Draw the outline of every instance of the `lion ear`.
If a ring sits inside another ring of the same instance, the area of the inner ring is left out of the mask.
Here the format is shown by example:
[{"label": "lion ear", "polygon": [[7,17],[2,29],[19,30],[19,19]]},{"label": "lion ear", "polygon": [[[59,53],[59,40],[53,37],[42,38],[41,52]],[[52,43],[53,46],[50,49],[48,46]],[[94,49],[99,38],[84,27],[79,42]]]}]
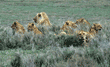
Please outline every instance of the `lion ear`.
[{"label": "lion ear", "polygon": [[31,25],[34,26],[34,24]]},{"label": "lion ear", "polygon": [[95,23],[92,24],[95,26]]}]

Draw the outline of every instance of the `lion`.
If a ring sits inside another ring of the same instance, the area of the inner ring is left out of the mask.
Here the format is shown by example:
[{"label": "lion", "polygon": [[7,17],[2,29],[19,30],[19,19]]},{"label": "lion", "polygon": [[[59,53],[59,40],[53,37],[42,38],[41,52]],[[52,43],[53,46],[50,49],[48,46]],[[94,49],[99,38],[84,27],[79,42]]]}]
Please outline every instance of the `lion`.
[{"label": "lion", "polygon": [[13,31],[13,35],[15,32],[22,34],[26,33],[25,32],[25,30],[23,26],[17,21],[13,23],[11,27]]},{"label": "lion", "polygon": [[34,23],[28,23],[28,28],[27,28],[29,33],[29,31],[32,31],[36,34],[41,34],[42,36],[42,32],[38,30],[38,29],[35,25]]},{"label": "lion", "polygon": [[64,31],[65,30],[67,30],[69,33],[71,31],[72,33],[72,29],[71,29],[68,27],[77,28],[77,26],[74,22],[67,20],[69,21],[66,21],[64,25],[63,25],[61,29]]},{"label": "lion", "polygon": [[42,24],[47,26],[51,26],[53,24],[51,24],[47,15],[45,12],[40,12],[42,13],[37,13],[37,14],[33,19],[36,24],[37,22],[37,25],[42,25]]},{"label": "lion", "polygon": [[84,41],[83,45],[84,43],[84,45],[89,42],[88,39],[88,35],[89,33],[82,30],[81,31],[77,31],[78,35],[77,33],[77,36],[82,37],[83,37]]},{"label": "lion", "polygon": [[75,24],[79,25],[79,24],[83,23],[81,24],[85,24],[85,23],[89,25],[90,27],[90,23],[86,20],[83,18],[76,20]]},{"label": "lion", "polygon": [[92,35],[94,35],[98,33],[98,30],[99,32],[102,28],[101,24],[95,23],[92,24],[94,25],[90,28],[89,33]]},{"label": "lion", "polygon": [[[99,31],[103,28],[102,27],[100,24],[94,23],[93,24],[93,25],[88,32],[82,31],[84,30],[80,31],[76,31],[78,34],[78,36],[83,36],[84,40],[84,43],[86,43],[90,42],[91,38],[92,40],[96,35],[98,32]],[[89,40],[89,39],[90,39],[90,40]]]}]

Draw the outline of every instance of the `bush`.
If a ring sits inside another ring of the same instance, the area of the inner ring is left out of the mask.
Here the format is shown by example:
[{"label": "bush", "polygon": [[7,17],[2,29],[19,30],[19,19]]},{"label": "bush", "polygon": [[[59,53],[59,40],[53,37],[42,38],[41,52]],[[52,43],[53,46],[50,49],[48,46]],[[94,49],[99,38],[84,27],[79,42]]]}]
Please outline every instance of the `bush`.
[{"label": "bush", "polygon": [[15,59],[11,62],[12,67],[22,67],[22,63],[21,60],[20,55],[16,54],[16,55]]},{"label": "bush", "polygon": [[88,48],[86,51],[86,52],[85,56],[88,57],[92,58],[99,64],[104,63],[104,58],[102,54],[98,49],[94,48]]},{"label": "bush", "polygon": [[68,58],[67,61],[61,61],[55,64],[56,66],[57,67],[97,67],[97,63],[95,63],[95,61],[93,59],[87,58],[83,55],[81,54],[75,54],[70,57],[72,58]]},{"label": "bush", "polygon": [[84,46],[83,45],[84,40],[83,37],[75,36],[63,35],[60,36],[55,39],[60,45],[62,47],[66,46],[67,47],[72,46],[70,45],[77,46],[82,46],[80,45]]},{"label": "bush", "polygon": [[77,55],[73,55],[75,56],[71,59],[68,59],[68,65],[72,67],[97,67],[97,63],[95,63],[95,61],[89,58],[85,57],[82,55],[80,56],[76,54]]}]

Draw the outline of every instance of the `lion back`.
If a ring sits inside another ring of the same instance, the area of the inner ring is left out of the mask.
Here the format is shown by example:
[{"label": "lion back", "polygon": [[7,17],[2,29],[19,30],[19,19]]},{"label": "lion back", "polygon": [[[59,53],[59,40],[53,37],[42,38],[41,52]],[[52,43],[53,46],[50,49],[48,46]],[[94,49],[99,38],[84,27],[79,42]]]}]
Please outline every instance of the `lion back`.
[{"label": "lion back", "polygon": [[39,34],[41,34],[42,36],[42,32],[38,30],[40,29],[36,28],[38,27],[34,28],[34,33]]},{"label": "lion back", "polygon": [[45,23],[46,21],[45,25],[52,25],[49,20],[48,16],[45,12],[41,12],[42,16],[44,20]]},{"label": "lion back", "polygon": [[49,19],[46,13],[44,12],[42,12],[42,17],[45,19]]}]

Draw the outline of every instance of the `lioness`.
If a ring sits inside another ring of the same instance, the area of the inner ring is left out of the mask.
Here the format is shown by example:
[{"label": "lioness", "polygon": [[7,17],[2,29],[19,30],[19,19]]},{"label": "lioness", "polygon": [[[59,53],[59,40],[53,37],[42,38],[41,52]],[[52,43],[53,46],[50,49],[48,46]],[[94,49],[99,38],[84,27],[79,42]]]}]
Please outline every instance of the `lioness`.
[{"label": "lioness", "polygon": [[43,25],[41,24],[48,26],[52,25],[50,22],[48,17],[46,13],[44,12],[40,12],[42,13],[37,13],[37,14],[33,19],[36,24],[37,22],[37,25]]},{"label": "lioness", "polygon": [[37,27],[36,27],[34,23],[28,23],[28,28],[27,28],[29,33],[29,31],[33,31],[35,34],[41,34],[43,33],[39,31]]},{"label": "lioness", "polygon": [[[64,31],[65,30],[67,30],[69,33],[71,31],[72,33],[72,29],[71,28],[75,28],[77,27],[77,25],[71,21],[67,20],[69,21],[66,21],[64,25],[63,25],[61,29]],[[70,28],[68,27],[72,27]]]},{"label": "lioness", "polygon": [[89,33],[92,35],[94,35],[98,33],[98,30],[99,32],[102,28],[102,26],[101,25],[97,23],[93,23],[93,26],[90,28]]},{"label": "lioness", "polygon": [[76,23],[77,24],[81,24],[81,23],[85,24],[85,23],[89,25],[90,27],[90,23],[86,20],[83,18],[76,20],[75,24]]},{"label": "lioness", "polygon": [[13,23],[11,27],[13,31],[13,34],[15,34],[15,32],[19,33],[23,33],[24,35],[25,30],[23,26],[17,21]]}]

